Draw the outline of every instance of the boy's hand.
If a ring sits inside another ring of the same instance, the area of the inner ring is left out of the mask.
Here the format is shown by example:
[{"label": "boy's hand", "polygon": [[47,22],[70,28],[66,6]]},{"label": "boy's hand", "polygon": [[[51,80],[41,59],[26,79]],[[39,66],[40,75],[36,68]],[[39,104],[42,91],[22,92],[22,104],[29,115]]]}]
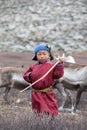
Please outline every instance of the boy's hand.
[{"label": "boy's hand", "polygon": [[59,64],[62,63],[63,63],[64,59],[63,57],[60,57],[58,58]]},{"label": "boy's hand", "polygon": [[65,55],[63,53],[62,57],[59,57],[55,59],[60,62],[59,63],[59,64],[63,63],[65,58]]}]

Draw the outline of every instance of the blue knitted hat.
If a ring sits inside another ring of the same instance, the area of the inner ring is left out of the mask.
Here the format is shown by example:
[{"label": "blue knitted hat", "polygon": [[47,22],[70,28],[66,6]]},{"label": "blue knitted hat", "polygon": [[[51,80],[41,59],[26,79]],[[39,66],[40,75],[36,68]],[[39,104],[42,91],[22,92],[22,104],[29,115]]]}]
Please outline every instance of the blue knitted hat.
[{"label": "blue knitted hat", "polygon": [[53,56],[51,54],[51,48],[46,45],[45,43],[40,43],[42,44],[37,45],[34,51],[34,55],[35,54],[33,58],[31,59],[33,60],[37,60],[37,56],[36,56],[39,51],[42,50],[47,50],[50,54],[50,60],[53,60]]}]

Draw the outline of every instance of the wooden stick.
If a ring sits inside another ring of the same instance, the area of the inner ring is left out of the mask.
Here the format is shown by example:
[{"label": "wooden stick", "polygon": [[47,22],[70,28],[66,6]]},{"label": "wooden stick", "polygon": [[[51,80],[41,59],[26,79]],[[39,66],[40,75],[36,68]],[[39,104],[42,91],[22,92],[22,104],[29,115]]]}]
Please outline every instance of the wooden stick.
[{"label": "wooden stick", "polygon": [[34,82],[30,85],[24,89],[19,92],[23,92],[31,87],[44,78],[48,75],[51,71],[59,62],[59,60],[49,69],[50,70],[46,72],[48,73],[46,73],[39,79]]}]

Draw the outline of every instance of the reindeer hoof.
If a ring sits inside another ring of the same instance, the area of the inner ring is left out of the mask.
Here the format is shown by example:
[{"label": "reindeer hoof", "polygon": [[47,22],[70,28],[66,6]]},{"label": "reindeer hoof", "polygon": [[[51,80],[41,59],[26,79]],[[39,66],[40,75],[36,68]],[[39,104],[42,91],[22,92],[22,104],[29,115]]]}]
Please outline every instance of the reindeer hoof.
[{"label": "reindeer hoof", "polygon": [[64,108],[63,107],[59,107],[59,111],[64,111]]}]

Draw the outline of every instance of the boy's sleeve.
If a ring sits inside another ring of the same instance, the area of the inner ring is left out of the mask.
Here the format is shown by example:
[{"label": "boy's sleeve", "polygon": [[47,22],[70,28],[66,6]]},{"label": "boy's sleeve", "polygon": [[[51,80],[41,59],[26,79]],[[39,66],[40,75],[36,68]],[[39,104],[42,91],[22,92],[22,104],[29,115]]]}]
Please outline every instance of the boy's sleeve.
[{"label": "boy's sleeve", "polygon": [[60,63],[62,64],[58,64],[54,69],[53,76],[54,79],[58,79],[62,77],[64,74],[64,63]]},{"label": "boy's sleeve", "polygon": [[32,72],[32,69],[30,68],[24,73],[23,77],[26,81],[30,83],[31,81],[30,76]]}]

